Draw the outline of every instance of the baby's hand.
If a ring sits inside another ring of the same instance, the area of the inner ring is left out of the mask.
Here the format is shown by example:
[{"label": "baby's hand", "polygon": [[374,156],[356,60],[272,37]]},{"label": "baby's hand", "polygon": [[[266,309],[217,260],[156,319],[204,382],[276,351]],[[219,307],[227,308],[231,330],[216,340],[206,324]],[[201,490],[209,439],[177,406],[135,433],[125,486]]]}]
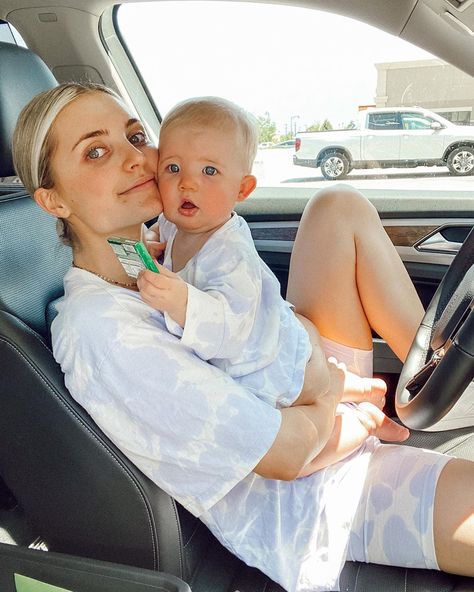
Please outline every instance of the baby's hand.
[{"label": "baby's hand", "polygon": [[140,273],[137,280],[137,284],[142,298],[145,302],[154,308],[163,312],[167,312],[174,321],[184,328],[186,314],[188,289],[186,283],[178,275],[158,263],[159,274],[148,270]]}]

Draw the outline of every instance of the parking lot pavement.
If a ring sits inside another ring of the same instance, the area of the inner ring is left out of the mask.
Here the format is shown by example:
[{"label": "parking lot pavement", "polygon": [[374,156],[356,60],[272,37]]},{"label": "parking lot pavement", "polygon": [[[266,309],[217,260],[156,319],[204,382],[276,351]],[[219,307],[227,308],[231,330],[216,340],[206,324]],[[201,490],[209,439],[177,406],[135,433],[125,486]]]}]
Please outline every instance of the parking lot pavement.
[{"label": "parking lot pavement", "polygon": [[[359,189],[394,188],[420,190],[430,189],[456,191],[472,191],[474,197],[474,176],[458,177],[451,175],[446,167],[418,167],[410,169],[396,168],[387,169],[353,170],[344,180]],[[324,180],[320,170],[292,165],[293,149],[264,149],[258,150],[254,165],[253,172],[257,177],[259,186],[295,186],[321,188],[332,184],[335,182]]]}]

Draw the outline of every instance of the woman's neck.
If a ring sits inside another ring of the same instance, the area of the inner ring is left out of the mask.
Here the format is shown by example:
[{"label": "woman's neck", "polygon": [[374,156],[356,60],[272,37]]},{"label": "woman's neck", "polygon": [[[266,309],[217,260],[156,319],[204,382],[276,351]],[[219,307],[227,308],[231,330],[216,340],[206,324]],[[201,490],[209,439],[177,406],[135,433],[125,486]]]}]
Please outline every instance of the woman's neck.
[{"label": "woman's neck", "polygon": [[[129,285],[134,283],[132,278],[128,276],[109,244],[107,242],[107,237],[97,235],[81,241],[80,245],[73,248],[73,259],[75,266],[90,272],[96,275],[119,285]],[[140,239],[140,230],[137,230],[136,236],[133,237],[138,240]],[[131,238],[130,233],[127,233],[127,237]]]}]

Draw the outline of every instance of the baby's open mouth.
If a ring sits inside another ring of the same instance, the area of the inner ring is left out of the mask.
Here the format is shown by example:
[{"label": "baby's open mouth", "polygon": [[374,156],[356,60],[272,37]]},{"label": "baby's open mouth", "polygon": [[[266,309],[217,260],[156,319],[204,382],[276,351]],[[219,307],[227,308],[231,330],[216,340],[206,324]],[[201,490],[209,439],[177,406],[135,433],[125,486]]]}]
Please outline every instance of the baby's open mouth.
[{"label": "baby's open mouth", "polygon": [[179,212],[184,216],[191,216],[195,214],[198,210],[198,208],[193,202],[187,200],[183,201],[179,208]]}]

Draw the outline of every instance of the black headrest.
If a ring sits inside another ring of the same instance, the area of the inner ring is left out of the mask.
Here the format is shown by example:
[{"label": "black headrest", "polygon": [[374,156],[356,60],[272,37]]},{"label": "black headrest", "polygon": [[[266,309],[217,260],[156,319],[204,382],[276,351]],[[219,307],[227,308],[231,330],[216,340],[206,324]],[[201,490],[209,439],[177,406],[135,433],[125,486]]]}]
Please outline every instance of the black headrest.
[{"label": "black headrest", "polygon": [[[25,192],[21,186],[11,186],[0,194],[0,308],[12,313],[45,337],[49,336],[47,315],[53,300],[62,294],[62,278],[71,260],[70,249],[59,245],[55,229],[55,220],[43,212]],[[0,41],[0,177],[7,177],[15,175],[12,161],[11,142],[16,120],[22,108],[38,93],[56,86],[57,81],[42,60],[30,50]]]},{"label": "black headrest", "polygon": [[57,81],[46,65],[39,57],[29,50],[9,43],[0,42],[0,177],[7,177],[15,175],[12,159],[11,148],[12,135],[16,121],[21,110],[36,94],[57,85]]},{"label": "black headrest", "polygon": [[55,228],[55,219],[47,214],[24,191],[0,196],[0,309],[12,313],[49,341],[49,325],[55,313],[54,301],[63,294],[63,277],[71,262],[72,256],[70,248],[60,245]]}]

